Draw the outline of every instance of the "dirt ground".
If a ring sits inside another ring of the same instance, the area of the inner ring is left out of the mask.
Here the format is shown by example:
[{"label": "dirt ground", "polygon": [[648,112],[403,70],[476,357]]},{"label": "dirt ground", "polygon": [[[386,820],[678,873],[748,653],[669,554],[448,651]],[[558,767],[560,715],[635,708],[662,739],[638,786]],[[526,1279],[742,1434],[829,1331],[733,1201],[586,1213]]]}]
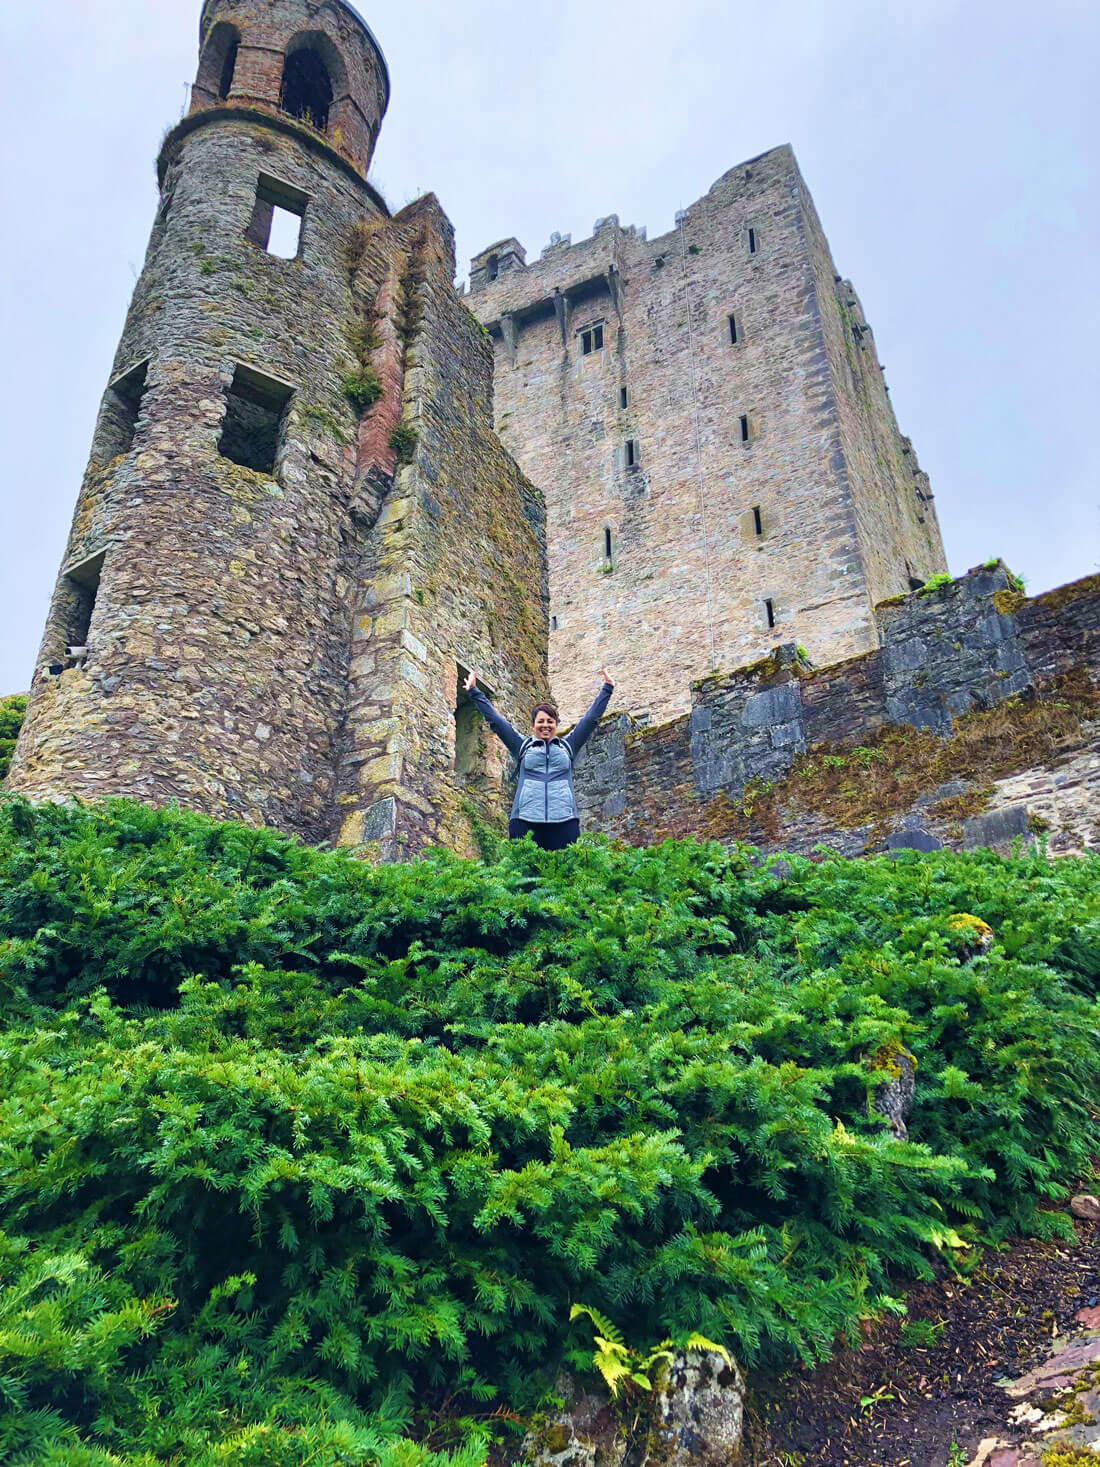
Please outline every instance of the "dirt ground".
[{"label": "dirt ground", "polygon": [[[982,1440],[1004,1429],[1010,1403],[997,1380],[1022,1375],[1046,1358],[1056,1337],[1073,1330],[1076,1311],[1100,1304],[1100,1224],[1076,1222],[1077,1243],[1022,1241],[1001,1254],[990,1254],[968,1279],[946,1274],[910,1292],[908,1321],[893,1320],[874,1325],[859,1348],[844,1351],[823,1367],[754,1380],[751,1408],[756,1440],[748,1455],[754,1467],[966,1467]],[[928,1322],[914,1330],[914,1321]]]}]

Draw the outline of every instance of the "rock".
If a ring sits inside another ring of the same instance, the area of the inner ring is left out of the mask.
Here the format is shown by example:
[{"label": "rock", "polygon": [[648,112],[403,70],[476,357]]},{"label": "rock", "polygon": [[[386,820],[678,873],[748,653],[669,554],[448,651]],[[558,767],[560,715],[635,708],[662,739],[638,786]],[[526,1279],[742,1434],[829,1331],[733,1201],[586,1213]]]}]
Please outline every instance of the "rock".
[{"label": "rock", "polygon": [[874,1086],[870,1108],[887,1121],[895,1139],[908,1140],[907,1121],[911,1111],[915,1088],[916,1059],[912,1054],[900,1046],[884,1046],[870,1061],[871,1072],[880,1072],[883,1078]]},{"label": "rock", "polygon": [[646,1458],[647,1467],[731,1467],[739,1461],[743,1424],[744,1381],[738,1366],[715,1351],[695,1351],[676,1354],[659,1386],[655,1398],[651,1443]]},{"label": "rock", "polygon": [[640,1413],[635,1399],[621,1413],[604,1392],[587,1392],[570,1374],[562,1372],[554,1388],[564,1405],[535,1423],[522,1443],[521,1460],[530,1467],[620,1467],[628,1459],[639,1467],[737,1467],[743,1428],[744,1381],[738,1366],[715,1351],[678,1352],[661,1373],[654,1392],[645,1398]]},{"label": "rock", "polygon": [[522,1444],[520,1460],[534,1467],[597,1467],[620,1467],[630,1443],[629,1436],[605,1393],[589,1393],[567,1372],[562,1371],[555,1384],[555,1395],[563,1401],[563,1406],[533,1423]]},{"label": "rock", "polygon": [[1072,1198],[1070,1205],[1071,1212],[1077,1218],[1088,1221],[1100,1221],[1100,1198],[1090,1194],[1078,1194]]}]

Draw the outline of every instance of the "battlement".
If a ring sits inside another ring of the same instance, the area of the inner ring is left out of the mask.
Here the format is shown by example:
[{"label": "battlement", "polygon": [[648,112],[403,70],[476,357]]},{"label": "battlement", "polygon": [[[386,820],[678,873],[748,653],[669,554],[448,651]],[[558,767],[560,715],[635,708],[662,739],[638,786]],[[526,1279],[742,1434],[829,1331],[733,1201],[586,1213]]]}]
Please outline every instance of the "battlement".
[{"label": "battlement", "polygon": [[[634,243],[647,245],[651,257],[666,255],[677,248],[682,223],[693,222],[692,215],[708,207],[728,208],[764,196],[779,180],[800,178],[792,148],[785,143],[726,171],[699,201],[679,213],[672,229],[650,242],[646,227],[622,226],[616,213],[596,219],[591,236],[574,243],[570,235],[553,234],[536,262],[526,264],[526,253],[519,241],[513,238],[493,244],[470,259],[470,291],[473,295],[497,286],[494,296],[501,312],[527,310],[555,289],[576,288],[588,276],[598,276],[616,261],[624,246]],[[489,312],[479,302],[477,311],[484,321]],[[495,272],[488,266],[495,255],[499,261]]]}]

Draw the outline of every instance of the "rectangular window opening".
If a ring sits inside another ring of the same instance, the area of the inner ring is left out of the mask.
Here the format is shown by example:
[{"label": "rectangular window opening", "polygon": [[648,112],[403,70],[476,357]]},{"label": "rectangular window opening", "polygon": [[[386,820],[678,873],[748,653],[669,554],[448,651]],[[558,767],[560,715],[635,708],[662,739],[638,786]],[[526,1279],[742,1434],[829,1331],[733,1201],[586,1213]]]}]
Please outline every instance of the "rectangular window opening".
[{"label": "rectangular window opening", "polygon": [[246,235],[248,241],[276,257],[287,259],[297,258],[300,250],[304,216],[308,201],[308,194],[280,180],[261,174],[258,182],[256,200],[252,216]]},{"label": "rectangular window opening", "polygon": [[100,553],[69,569],[62,578],[63,603],[62,620],[62,636],[66,658],[82,663],[87,655],[90,626],[99,588],[105,552]]},{"label": "rectangular window opening", "polygon": [[739,419],[740,437],[742,443],[748,443],[750,439],[750,427],[748,415],[741,415]]},{"label": "rectangular window opening", "polygon": [[628,390],[625,386],[620,389],[620,409],[626,409],[628,405]]},{"label": "rectangular window opening", "polygon": [[739,340],[739,334],[737,321],[735,316],[732,312],[728,317],[728,321],[730,340],[731,344],[737,344]]},{"label": "rectangular window opening", "polygon": [[246,468],[268,475],[274,474],[280,437],[286,409],[294,390],[291,386],[238,363],[227,396],[226,411],[218,447],[220,455]]},{"label": "rectangular window opening", "polygon": [[604,341],[603,323],[587,328],[579,333],[581,342],[581,355],[587,355],[603,349]]},{"label": "rectangular window opening", "polygon": [[550,619],[550,630],[555,632],[558,628],[558,619],[556,615],[552,615]]},{"label": "rectangular window opening", "polygon": [[637,445],[635,440],[627,440],[625,444],[625,467],[635,467],[637,463]]},{"label": "rectangular window opening", "polygon": [[754,506],[752,511],[753,517],[754,531],[757,536],[762,536],[763,532],[761,509],[760,506]]},{"label": "rectangular window opening", "polygon": [[750,254],[755,254],[757,251],[757,235],[755,229],[750,227],[748,230],[748,249]]},{"label": "rectangular window opening", "polygon": [[98,431],[97,456],[106,462],[131,451],[146,385],[149,362],[145,360],[133,367],[110,383],[105,397]]},{"label": "rectangular window opening", "polygon": [[607,563],[611,564],[613,556],[612,532],[609,526],[604,528],[604,557]]},{"label": "rectangular window opening", "polygon": [[773,601],[770,599],[765,599],[764,604],[768,628],[771,629],[775,627],[776,622]]}]

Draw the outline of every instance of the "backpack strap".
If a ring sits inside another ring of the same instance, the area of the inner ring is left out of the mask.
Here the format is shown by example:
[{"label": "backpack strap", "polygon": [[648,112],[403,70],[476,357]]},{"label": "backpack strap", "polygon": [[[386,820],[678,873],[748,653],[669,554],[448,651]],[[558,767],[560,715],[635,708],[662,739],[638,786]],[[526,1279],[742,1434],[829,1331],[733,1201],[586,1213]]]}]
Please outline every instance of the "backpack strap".
[{"label": "backpack strap", "polygon": [[[525,754],[535,741],[532,736],[528,736],[523,741],[516,754],[513,775],[517,776],[522,765]],[[556,739],[565,748],[571,767],[575,766],[575,755],[567,739]]]}]

